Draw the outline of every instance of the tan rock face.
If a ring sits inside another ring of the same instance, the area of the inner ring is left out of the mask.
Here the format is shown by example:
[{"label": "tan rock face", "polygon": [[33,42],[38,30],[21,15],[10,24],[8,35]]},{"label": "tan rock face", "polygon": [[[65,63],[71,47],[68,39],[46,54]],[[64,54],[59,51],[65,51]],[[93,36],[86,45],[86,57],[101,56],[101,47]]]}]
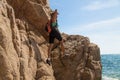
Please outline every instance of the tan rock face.
[{"label": "tan rock face", "polygon": [[90,43],[89,39],[86,37],[81,36],[77,35],[70,35],[72,36],[64,34],[63,35],[65,42],[64,41],[65,48],[65,52],[67,55],[61,58],[60,55],[60,51],[59,47],[52,52],[52,59],[53,67],[55,74],[56,80],[101,80],[101,67],[100,58],[100,54],[98,46],[92,43]]},{"label": "tan rock face", "polygon": [[69,54],[63,57],[59,57],[60,55],[60,51],[59,47],[53,50],[52,53],[52,66],[49,66],[45,61],[47,57],[47,53],[48,45],[47,40],[48,38],[44,29],[44,27],[48,19],[49,19],[50,11],[48,0],[0,0],[0,80],[101,80],[101,69],[100,56],[100,52],[98,46],[94,44],[90,43],[89,39],[85,37],[76,35],[77,36],[71,36],[64,34],[63,35],[65,41],[64,43],[65,49],[65,53]]}]

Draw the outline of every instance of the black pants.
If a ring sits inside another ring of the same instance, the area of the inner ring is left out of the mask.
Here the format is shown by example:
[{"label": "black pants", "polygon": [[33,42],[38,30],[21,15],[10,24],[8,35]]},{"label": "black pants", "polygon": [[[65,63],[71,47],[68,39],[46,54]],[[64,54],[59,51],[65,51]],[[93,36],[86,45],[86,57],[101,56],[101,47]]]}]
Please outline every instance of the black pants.
[{"label": "black pants", "polygon": [[49,35],[49,43],[52,43],[50,44],[54,43],[54,39],[56,38],[57,40],[62,41],[62,39],[61,35],[58,30],[55,29],[51,31]]}]

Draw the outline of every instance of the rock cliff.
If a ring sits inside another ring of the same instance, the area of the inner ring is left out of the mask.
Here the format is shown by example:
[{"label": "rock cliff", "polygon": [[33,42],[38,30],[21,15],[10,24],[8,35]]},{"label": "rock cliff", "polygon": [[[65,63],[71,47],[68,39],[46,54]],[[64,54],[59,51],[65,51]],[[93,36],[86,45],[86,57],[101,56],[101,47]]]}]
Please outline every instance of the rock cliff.
[{"label": "rock cliff", "polygon": [[48,42],[48,38],[44,29],[44,27],[49,17],[51,10],[49,6],[48,0],[0,0],[0,80],[101,80],[102,70],[100,59],[100,52],[99,47],[95,44],[91,43],[89,39],[86,37],[78,35],[72,35],[62,34],[62,35],[64,39],[65,52],[67,55],[63,57],[60,57],[60,49],[58,45],[52,52],[52,66],[49,66],[45,61],[47,57]]}]

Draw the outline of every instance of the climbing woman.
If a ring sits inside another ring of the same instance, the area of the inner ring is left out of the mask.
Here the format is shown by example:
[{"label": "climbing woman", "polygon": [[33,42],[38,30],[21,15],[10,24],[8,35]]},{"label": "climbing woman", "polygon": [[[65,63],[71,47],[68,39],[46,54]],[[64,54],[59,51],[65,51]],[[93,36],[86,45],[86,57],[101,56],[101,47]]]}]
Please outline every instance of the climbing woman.
[{"label": "climbing woman", "polygon": [[48,25],[50,26],[51,30],[49,30],[49,44],[48,53],[48,57],[46,61],[49,65],[51,64],[51,60],[50,57],[51,51],[53,47],[55,37],[60,43],[61,51],[61,55],[65,54],[64,53],[64,50],[63,41],[60,33],[58,29],[57,16],[58,15],[57,8],[51,15],[51,19],[49,20],[49,24]]}]

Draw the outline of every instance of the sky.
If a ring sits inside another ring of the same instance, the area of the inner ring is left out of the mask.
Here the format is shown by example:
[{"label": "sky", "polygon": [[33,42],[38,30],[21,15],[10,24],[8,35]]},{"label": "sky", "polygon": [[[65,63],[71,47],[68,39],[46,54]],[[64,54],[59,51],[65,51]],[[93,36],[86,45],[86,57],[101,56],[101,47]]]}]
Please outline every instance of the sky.
[{"label": "sky", "polygon": [[59,14],[58,17],[58,22],[60,31],[69,34],[77,34],[82,35],[89,38],[91,42],[97,44],[100,48],[101,55],[102,54],[120,54],[120,0],[49,0],[49,3],[52,10],[58,9]]}]

